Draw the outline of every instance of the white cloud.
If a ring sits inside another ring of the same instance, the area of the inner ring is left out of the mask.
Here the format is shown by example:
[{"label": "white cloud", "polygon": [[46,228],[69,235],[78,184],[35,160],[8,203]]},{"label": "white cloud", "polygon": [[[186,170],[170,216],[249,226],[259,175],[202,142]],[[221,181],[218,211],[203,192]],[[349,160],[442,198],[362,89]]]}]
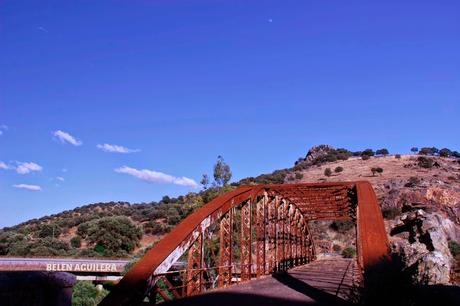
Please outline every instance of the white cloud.
[{"label": "white cloud", "polygon": [[1,125],[0,126],[0,136],[3,135],[4,132],[8,130],[8,126],[7,126],[3,124]]},{"label": "white cloud", "polygon": [[41,187],[37,185],[21,184],[15,184],[17,185],[13,185],[13,187],[21,189],[25,189],[31,191],[41,191],[42,189]]},{"label": "white cloud", "polygon": [[125,153],[123,154],[139,152],[141,150],[135,149],[130,149],[122,146],[110,144],[98,144],[97,147],[98,148],[106,152],[119,153]]},{"label": "white cloud", "polygon": [[196,188],[198,187],[198,184],[192,179],[185,177],[176,177],[171,175],[156,171],[145,169],[140,170],[126,166],[124,166],[119,168],[115,169],[115,172],[128,174],[135,177],[147,182],[156,183],[167,183]]},{"label": "white cloud", "polygon": [[5,170],[9,169],[9,166],[4,163],[5,162],[0,162],[0,169],[4,169]]},{"label": "white cloud", "polygon": [[26,174],[35,171],[41,171],[43,168],[39,165],[35,163],[31,162],[17,162],[18,166],[16,168],[16,172],[20,174]]},{"label": "white cloud", "polygon": [[82,145],[82,141],[81,141],[77,139],[73,136],[66,132],[59,130],[53,132],[53,135],[59,140],[63,143],[69,143],[75,146],[79,146]]},{"label": "white cloud", "polygon": [[48,33],[49,31],[45,28],[41,26],[38,26],[37,29],[44,32]]},{"label": "white cloud", "polygon": [[62,177],[59,176],[55,178],[57,179],[57,180],[62,182],[62,181],[66,180]]}]

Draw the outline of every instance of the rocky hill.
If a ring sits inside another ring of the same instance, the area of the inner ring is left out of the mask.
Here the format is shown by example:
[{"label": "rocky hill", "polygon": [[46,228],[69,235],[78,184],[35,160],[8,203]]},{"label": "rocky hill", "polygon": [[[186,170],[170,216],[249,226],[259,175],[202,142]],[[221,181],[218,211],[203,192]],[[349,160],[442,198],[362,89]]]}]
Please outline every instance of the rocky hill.
[{"label": "rocky hill", "polygon": [[[460,236],[460,162],[457,157],[444,157],[432,155],[384,155],[368,157],[350,157],[344,160],[338,160],[331,162],[315,163],[315,159],[327,160],[331,148],[325,147],[320,155],[316,150],[297,165],[308,164],[298,168],[296,175],[287,176],[291,182],[325,182],[367,180],[372,183],[380,202],[390,240],[394,253],[399,256],[407,268],[415,270],[414,277],[417,281],[434,284],[454,282],[459,282],[460,256],[459,246]],[[335,245],[342,246],[348,243],[342,239],[351,239],[349,234],[341,237],[329,228],[323,228],[322,240],[331,240]]]},{"label": "rocky hill", "polygon": [[[419,154],[409,155],[389,155],[386,149],[355,152],[323,145],[313,148],[291,168],[276,171],[272,173],[244,179],[239,182],[221,187],[215,185],[200,192],[174,198],[166,196],[159,202],[132,204],[124,202],[98,203],[84,206],[54,215],[28,221],[13,227],[0,230],[0,256],[73,256],[128,257],[152,245],[186,216],[219,195],[236,187],[241,184],[345,181],[368,180],[373,184],[380,201],[394,252],[400,255],[405,264],[417,268],[417,278],[435,283],[444,283],[457,280],[458,274],[452,273],[459,269],[460,253],[460,171],[459,153],[445,149],[423,148]],[[333,242],[323,246],[328,252],[344,252],[352,257],[354,230],[352,225],[342,222],[317,224],[316,240]]]}]

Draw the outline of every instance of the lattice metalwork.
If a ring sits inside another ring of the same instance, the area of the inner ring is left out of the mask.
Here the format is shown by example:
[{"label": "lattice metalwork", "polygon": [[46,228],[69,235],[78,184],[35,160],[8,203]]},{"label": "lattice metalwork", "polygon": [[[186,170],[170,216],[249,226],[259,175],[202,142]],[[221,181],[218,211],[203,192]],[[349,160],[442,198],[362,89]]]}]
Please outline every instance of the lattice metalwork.
[{"label": "lattice metalwork", "polygon": [[251,212],[252,204],[251,200],[242,205],[241,212],[241,232],[240,245],[241,253],[240,257],[241,267],[241,280],[246,281],[251,279],[252,257],[252,250],[251,252],[252,244],[252,225],[251,218],[252,214]]},{"label": "lattice metalwork", "polygon": [[188,255],[188,263],[187,286],[187,295],[189,296],[197,294],[202,291],[203,279],[203,235],[201,232],[195,242],[190,249]]},{"label": "lattice metalwork", "polygon": [[[278,271],[282,271],[315,260],[315,243],[312,238],[308,222],[314,220],[354,220],[357,224],[357,245],[359,266],[363,270],[385,257],[388,251],[388,242],[379,207],[371,185],[366,182],[348,182],[342,183],[307,184],[291,184],[244,186],[218,197],[189,216],[153,248],[134,266],[100,305],[138,305],[147,298],[154,304],[156,299],[167,300],[186,297],[219,287],[226,287],[236,283]],[[184,255],[187,255],[186,265],[181,269],[172,269],[173,265],[180,262]],[[204,258],[205,250],[208,255],[206,264]]]},{"label": "lattice metalwork", "polygon": [[225,287],[231,284],[232,274],[232,240],[233,218],[233,208],[227,213],[222,218],[220,222],[220,248],[219,271],[219,278],[218,276],[219,287]]}]

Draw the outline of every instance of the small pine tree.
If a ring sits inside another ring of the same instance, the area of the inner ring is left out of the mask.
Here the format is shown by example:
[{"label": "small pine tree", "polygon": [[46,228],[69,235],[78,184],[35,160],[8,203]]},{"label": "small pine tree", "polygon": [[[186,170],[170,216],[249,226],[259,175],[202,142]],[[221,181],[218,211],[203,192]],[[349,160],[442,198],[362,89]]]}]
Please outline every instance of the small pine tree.
[{"label": "small pine tree", "polygon": [[434,163],[433,159],[423,156],[419,156],[417,160],[418,161],[418,165],[423,168],[429,169],[433,167]]}]

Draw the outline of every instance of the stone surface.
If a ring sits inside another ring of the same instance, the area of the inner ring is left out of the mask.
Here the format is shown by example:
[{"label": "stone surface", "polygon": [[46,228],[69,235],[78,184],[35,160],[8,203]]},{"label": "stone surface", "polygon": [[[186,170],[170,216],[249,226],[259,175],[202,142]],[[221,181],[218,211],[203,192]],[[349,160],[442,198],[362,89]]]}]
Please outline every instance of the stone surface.
[{"label": "stone surface", "polygon": [[307,165],[311,164],[314,160],[320,157],[327,155],[330,152],[335,150],[332,146],[326,145],[322,144],[324,145],[320,145],[312,147],[307,153],[306,157],[304,158],[299,159],[296,163],[296,164],[301,163],[306,163]]},{"label": "stone surface", "polygon": [[[393,253],[399,254],[405,266],[407,271],[412,271],[414,280],[418,283],[431,285],[438,284],[446,284],[450,283],[450,275],[453,263],[453,259],[449,251],[446,230],[443,223],[446,219],[436,213],[429,214],[419,210],[403,214],[398,222],[393,226],[392,234],[398,236],[392,240]],[[409,236],[401,236],[407,232]]]}]

